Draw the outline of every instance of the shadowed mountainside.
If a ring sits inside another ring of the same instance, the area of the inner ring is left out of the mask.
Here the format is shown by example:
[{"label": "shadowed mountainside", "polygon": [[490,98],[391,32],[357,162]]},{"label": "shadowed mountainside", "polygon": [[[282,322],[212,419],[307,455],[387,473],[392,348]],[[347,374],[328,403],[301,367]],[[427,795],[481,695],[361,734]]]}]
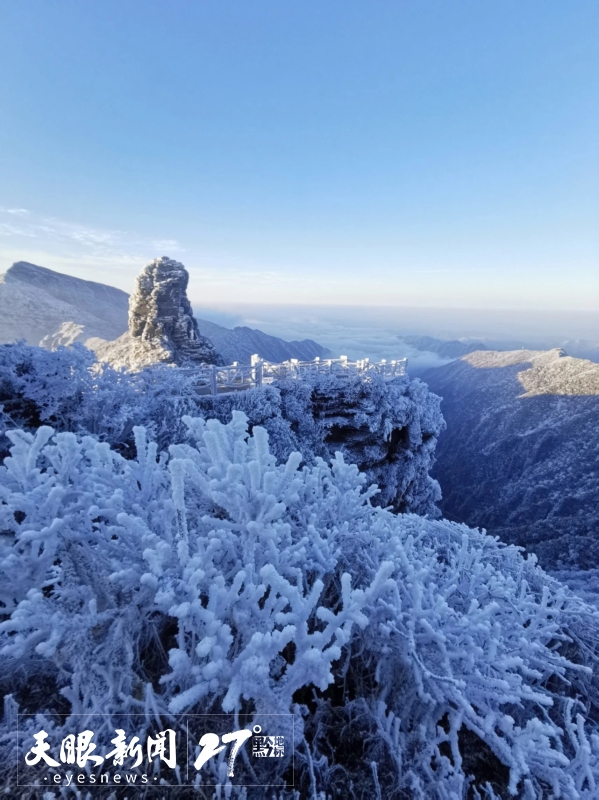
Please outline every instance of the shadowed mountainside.
[{"label": "shadowed mountainside", "polygon": [[299,341],[287,341],[246,326],[238,326],[233,329],[228,329],[204,319],[198,319],[202,333],[212,341],[217,351],[224,357],[227,362],[250,363],[251,355],[256,353],[266,360],[276,364],[294,358],[303,361],[310,361],[316,357],[325,358],[330,357],[330,351],[309,338]]},{"label": "shadowed mountainside", "polygon": [[475,352],[445,366],[429,370],[423,377],[433,392],[443,397],[442,410],[448,427],[440,436],[432,475],[440,482],[443,494],[441,509],[448,518],[485,528],[506,542],[517,543],[536,553],[546,568],[568,565],[587,569],[599,564],[599,366],[589,361],[572,358],[560,350],[558,351]]}]

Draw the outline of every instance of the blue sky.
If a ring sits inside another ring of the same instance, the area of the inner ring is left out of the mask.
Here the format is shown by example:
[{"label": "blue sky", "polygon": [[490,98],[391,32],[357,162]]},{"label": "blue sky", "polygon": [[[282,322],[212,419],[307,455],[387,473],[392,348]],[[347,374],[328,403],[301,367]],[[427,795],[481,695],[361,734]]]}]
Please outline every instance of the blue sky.
[{"label": "blue sky", "polygon": [[247,302],[592,310],[599,302],[599,3],[558,0],[344,1],[117,0],[3,1],[0,13],[0,271],[19,258],[130,290],[143,262],[163,253],[182,261],[191,272],[191,298],[205,306]]}]

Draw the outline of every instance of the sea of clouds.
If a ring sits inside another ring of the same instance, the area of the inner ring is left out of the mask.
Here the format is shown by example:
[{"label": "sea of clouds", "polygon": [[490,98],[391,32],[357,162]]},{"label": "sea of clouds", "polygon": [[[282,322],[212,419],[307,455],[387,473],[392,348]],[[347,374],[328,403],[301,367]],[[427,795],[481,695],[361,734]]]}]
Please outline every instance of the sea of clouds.
[{"label": "sea of clouds", "polygon": [[369,358],[373,361],[409,358],[409,372],[415,376],[432,367],[437,367],[451,361],[434,353],[414,348],[402,341],[402,337],[410,335],[425,335],[444,340],[483,341],[488,348],[501,350],[526,348],[541,349],[564,347],[570,354],[587,358],[599,341],[599,320],[596,315],[551,312],[378,307],[234,306],[219,308],[206,308],[194,302],[196,317],[207,319],[229,328],[245,325],[288,340],[312,339],[330,350],[334,357],[345,355],[352,360]]}]

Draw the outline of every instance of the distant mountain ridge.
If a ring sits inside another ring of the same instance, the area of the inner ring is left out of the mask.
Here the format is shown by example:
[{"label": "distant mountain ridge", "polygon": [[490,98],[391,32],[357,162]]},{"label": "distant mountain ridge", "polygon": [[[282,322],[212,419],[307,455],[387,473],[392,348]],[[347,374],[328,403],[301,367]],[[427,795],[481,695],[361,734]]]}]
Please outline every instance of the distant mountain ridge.
[{"label": "distant mountain ridge", "polygon": [[[26,262],[16,262],[0,278],[0,344],[25,339],[29,344],[38,345],[43,341],[43,345],[51,349],[78,341],[93,348],[101,348],[127,331],[129,295],[120,289],[104,284],[77,278]],[[330,351],[310,339],[289,342],[247,327],[237,327],[233,330],[196,317],[201,333],[212,341],[216,349],[227,362],[249,363],[250,357],[255,352],[267,361],[278,362],[294,358],[301,360],[330,357]]]},{"label": "distant mountain ridge", "polygon": [[41,288],[56,299],[76,306],[89,313],[102,319],[111,319],[117,309],[122,313],[127,313],[129,295],[118,288],[96,282],[76,278],[25,262],[16,262],[4,275],[10,281],[17,281]]},{"label": "distant mountain ridge", "polygon": [[444,359],[457,359],[476,351],[489,350],[502,352],[520,350],[546,351],[557,348],[563,349],[571,356],[581,359],[586,359],[599,363],[599,342],[582,339],[563,339],[556,337],[551,341],[542,342],[483,337],[482,339],[466,337],[458,339],[445,339],[424,335],[403,335],[398,337],[400,341],[418,351],[425,353],[433,353]]},{"label": "distant mountain ridge", "polygon": [[202,333],[212,341],[217,351],[230,363],[234,361],[241,363],[249,363],[251,355],[255,353],[273,363],[279,363],[294,358],[305,361],[312,360],[317,357],[323,358],[330,357],[330,351],[310,339],[298,341],[287,341],[246,326],[238,326],[233,329],[228,329],[217,324],[204,319],[197,319]]}]

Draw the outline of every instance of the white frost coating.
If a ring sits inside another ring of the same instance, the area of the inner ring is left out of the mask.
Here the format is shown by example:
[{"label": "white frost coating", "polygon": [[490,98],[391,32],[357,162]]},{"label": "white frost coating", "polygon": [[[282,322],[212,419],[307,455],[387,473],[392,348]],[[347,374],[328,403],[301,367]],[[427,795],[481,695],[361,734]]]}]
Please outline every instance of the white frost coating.
[{"label": "white frost coating", "polygon": [[[268,431],[271,450],[278,460],[286,460],[292,451],[300,451],[308,464],[319,456],[329,461],[339,449],[348,461],[355,463],[381,491],[375,503],[402,511],[438,517],[439,485],[429,476],[438,436],[444,425],[437,399],[421,381],[404,377],[389,382],[373,375],[367,382],[359,377],[343,380],[322,375],[307,381],[281,381],[273,385],[214,398],[197,396],[193,378],[184,371],[161,365],[134,374],[120,372],[106,365],[98,365],[89,351],[78,345],[53,352],[20,344],[0,346],[0,435],[6,429],[23,428],[31,430],[46,422],[58,430],[94,434],[126,455],[134,452],[133,427],[143,425],[162,451],[187,437],[187,429],[181,420],[184,415],[211,417],[229,423],[233,409],[245,412],[252,426],[262,426]],[[9,441],[0,436],[0,452],[8,453]]]},{"label": "white frost coating", "polygon": [[[396,790],[418,799],[496,796],[595,798],[599,769],[599,736],[587,717],[593,692],[591,669],[599,624],[599,612],[579,600],[519,552],[467,527],[373,508],[364,477],[341,457],[301,467],[299,453],[277,465],[263,429],[248,435],[245,415],[236,411],[230,424],[185,418],[194,443],[171,446],[169,456],[160,458],[142,428],[136,430],[137,458],[128,461],[95,438],[41,428],[34,434],[9,431],[13,447],[0,472],[0,595],[6,620],[0,625],[1,674],[12,674],[12,691],[53,678],[56,688],[37,698],[39,713],[52,711],[61,693],[75,713],[135,714],[141,731],[151,718],[186,711],[252,711],[255,720],[268,713],[295,714],[296,770],[310,795],[351,777],[354,786],[373,787],[373,774],[383,797]],[[0,764],[12,764],[14,739],[7,722],[0,732]],[[351,729],[360,742],[348,761],[339,735]],[[274,766],[280,779],[291,753]]]}]

